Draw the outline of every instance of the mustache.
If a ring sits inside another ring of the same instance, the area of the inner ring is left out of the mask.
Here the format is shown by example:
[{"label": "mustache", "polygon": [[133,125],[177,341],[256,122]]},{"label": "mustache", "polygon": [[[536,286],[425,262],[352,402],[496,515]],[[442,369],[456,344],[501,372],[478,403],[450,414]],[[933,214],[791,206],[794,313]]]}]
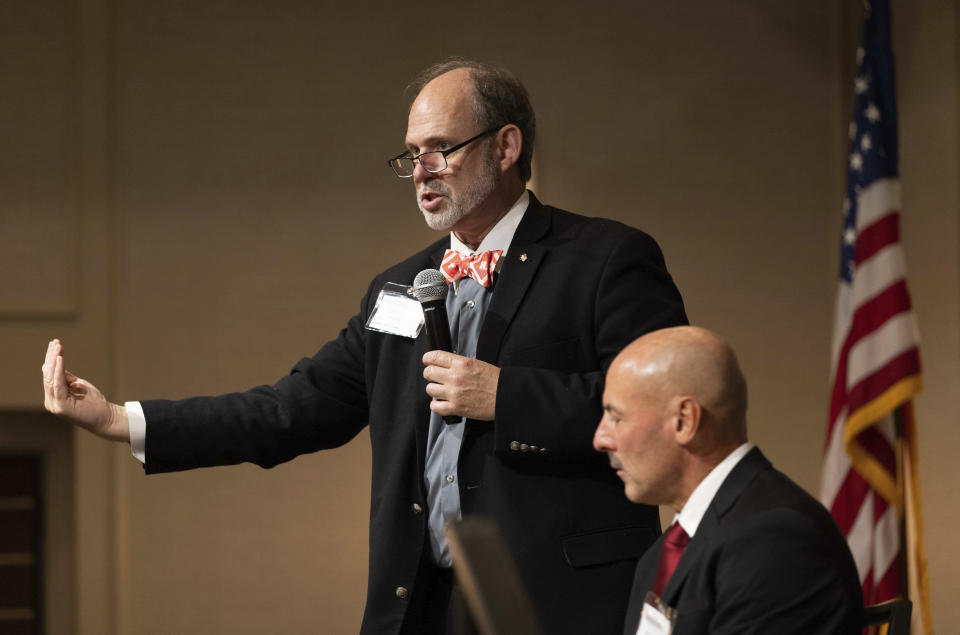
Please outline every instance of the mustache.
[{"label": "mustache", "polygon": [[608,457],[611,468],[616,469],[623,469],[623,466],[619,459],[613,454],[608,454]]},{"label": "mustache", "polygon": [[424,193],[428,192],[446,196],[450,193],[445,184],[437,182],[433,182],[431,183],[423,183],[417,190],[417,196],[420,197]]}]

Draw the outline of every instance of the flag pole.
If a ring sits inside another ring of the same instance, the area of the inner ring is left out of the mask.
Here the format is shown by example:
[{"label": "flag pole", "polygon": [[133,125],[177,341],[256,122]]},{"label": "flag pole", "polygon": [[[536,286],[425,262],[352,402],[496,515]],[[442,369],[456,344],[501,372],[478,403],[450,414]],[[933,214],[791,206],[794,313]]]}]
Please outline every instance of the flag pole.
[{"label": "flag pole", "polygon": [[904,404],[896,406],[893,413],[895,438],[896,456],[897,486],[898,528],[899,539],[898,558],[898,572],[900,596],[910,601],[909,582],[906,514],[905,481],[904,459],[905,431]]}]

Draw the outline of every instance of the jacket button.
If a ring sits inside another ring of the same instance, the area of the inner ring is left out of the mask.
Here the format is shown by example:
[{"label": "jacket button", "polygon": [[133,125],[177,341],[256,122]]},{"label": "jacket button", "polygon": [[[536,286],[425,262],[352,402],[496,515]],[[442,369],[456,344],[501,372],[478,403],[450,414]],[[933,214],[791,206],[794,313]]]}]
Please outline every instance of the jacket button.
[{"label": "jacket button", "polygon": [[422,513],[423,510],[420,504],[416,503],[413,503],[411,507],[413,513],[418,515]]},{"label": "jacket button", "polygon": [[395,592],[397,598],[402,599],[406,599],[408,596],[408,590],[402,586],[398,586]]},{"label": "jacket button", "polygon": [[523,443],[521,444],[520,445],[520,449],[522,452],[526,452],[530,449],[528,445],[528,444]]},{"label": "jacket button", "polygon": [[516,441],[511,441],[510,446],[511,451],[515,451],[519,450],[520,446],[520,444]]}]

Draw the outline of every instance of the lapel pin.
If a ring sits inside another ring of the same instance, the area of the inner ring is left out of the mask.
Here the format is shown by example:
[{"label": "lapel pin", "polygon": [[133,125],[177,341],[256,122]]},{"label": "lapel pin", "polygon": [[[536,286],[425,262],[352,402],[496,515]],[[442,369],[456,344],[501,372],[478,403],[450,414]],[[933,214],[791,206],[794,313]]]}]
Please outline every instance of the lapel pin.
[{"label": "lapel pin", "polygon": [[527,259],[527,255],[526,253],[522,253],[519,257],[519,259],[521,262],[525,262]]}]

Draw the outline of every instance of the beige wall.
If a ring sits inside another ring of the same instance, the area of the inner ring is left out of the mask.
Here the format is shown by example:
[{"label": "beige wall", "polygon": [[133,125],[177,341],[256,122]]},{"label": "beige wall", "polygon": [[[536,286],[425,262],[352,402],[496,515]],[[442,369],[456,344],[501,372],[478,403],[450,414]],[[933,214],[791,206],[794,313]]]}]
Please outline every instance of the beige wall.
[{"label": "beige wall", "polygon": [[[859,26],[859,2],[770,3],[753,0],[687,3],[543,2],[414,8],[393,2],[346,11],[341,4],[299,0],[274,2],[137,2],[42,0],[0,5],[0,95],[0,136],[0,220],[0,349],[0,408],[34,408],[39,402],[38,368],[47,338],[65,339],[69,367],[101,385],[115,400],[214,393],[272,382],[338,332],[355,308],[371,276],[434,238],[419,219],[410,185],[393,178],[383,161],[402,147],[406,83],[421,66],[453,53],[504,63],[526,80],[538,112],[537,193],[547,202],[576,211],[621,219],[658,237],[694,322],[725,333],[739,352],[751,386],[750,433],[781,468],[814,493],[818,488],[826,409],[828,353],[842,192],[850,65]],[[362,612],[366,573],[369,452],[365,434],[341,450],[304,457],[269,471],[247,466],[147,478],[125,449],[74,434],[76,633],[356,632]],[[957,560],[951,538],[960,513],[954,469],[960,368],[960,271],[957,11],[952,3],[895,3],[904,200],[904,235],[923,347],[927,389],[918,404],[934,620],[941,630],[959,621]],[[361,243],[370,262],[355,265]]]}]

